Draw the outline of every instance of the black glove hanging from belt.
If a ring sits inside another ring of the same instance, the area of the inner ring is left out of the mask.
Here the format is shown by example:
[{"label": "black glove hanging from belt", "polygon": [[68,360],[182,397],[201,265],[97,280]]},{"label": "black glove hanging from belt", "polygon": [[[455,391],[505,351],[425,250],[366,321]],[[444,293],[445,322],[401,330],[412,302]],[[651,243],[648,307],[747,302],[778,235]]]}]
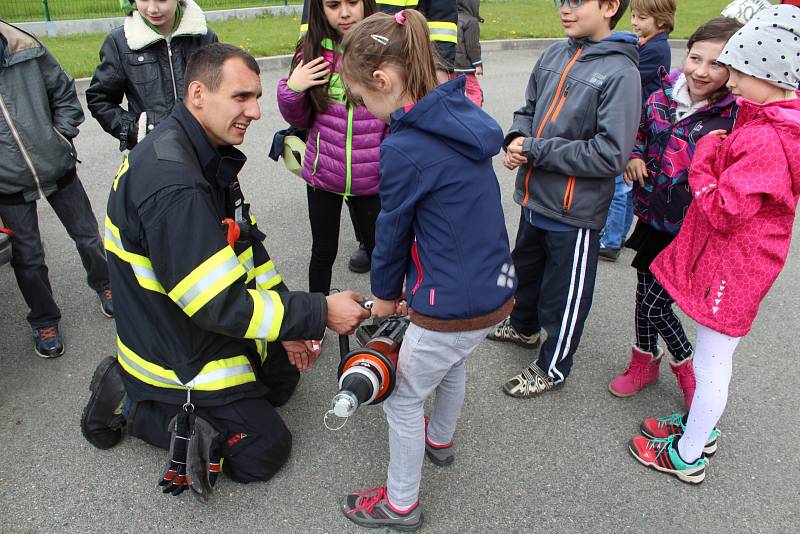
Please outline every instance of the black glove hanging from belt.
[{"label": "black glove hanging from belt", "polygon": [[190,397],[190,390],[187,390],[187,401],[175,417],[171,420],[168,428],[171,433],[171,440],[168,461],[158,485],[162,488],[163,493],[177,496],[189,489],[196,498],[204,503],[208,501],[221,471],[222,462],[221,453],[223,445],[221,436],[208,421],[196,415]]}]

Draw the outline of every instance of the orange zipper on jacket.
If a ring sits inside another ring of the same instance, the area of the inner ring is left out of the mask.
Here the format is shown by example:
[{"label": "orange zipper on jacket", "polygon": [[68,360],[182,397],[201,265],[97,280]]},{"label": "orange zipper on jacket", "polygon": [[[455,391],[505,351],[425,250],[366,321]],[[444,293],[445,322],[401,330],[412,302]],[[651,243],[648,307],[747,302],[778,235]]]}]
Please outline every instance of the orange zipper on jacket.
[{"label": "orange zipper on jacket", "polygon": [[[562,74],[554,94],[553,99],[542,121],[541,121],[535,137],[539,138],[545,126],[559,99],[563,85],[567,75],[582,52],[582,47],[579,47],[565,68],[564,72]],[[530,197],[529,190],[529,182],[532,172],[532,167],[530,167],[525,178],[525,195],[522,203],[523,207],[528,201]]]},{"label": "orange zipper on jacket", "polygon": [[563,200],[562,208],[566,211],[571,209],[573,199],[574,189],[576,178],[575,176],[569,176],[567,180],[567,184]]},{"label": "orange zipper on jacket", "polygon": [[568,94],[571,86],[568,84],[565,88],[560,100],[550,121],[550,123],[555,123],[567,99]]}]

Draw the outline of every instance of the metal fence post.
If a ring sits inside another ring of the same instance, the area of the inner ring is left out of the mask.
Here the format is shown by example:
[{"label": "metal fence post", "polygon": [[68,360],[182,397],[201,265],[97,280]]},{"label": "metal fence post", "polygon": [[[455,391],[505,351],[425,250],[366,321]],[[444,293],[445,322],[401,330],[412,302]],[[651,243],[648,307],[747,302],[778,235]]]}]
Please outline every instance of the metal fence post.
[{"label": "metal fence post", "polygon": [[51,18],[49,8],[48,0],[43,0],[43,4],[45,19],[47,22],[51,22]]}]

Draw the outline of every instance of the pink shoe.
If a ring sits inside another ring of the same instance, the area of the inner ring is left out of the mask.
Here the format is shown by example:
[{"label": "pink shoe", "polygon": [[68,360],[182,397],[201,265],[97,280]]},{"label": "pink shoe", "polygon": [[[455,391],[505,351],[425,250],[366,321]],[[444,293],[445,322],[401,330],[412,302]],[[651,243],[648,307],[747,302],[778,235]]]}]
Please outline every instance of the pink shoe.
[{"label": "pink shoe", "polygon": [[672,359],[670,361],[670,367],[677,380],[684,397],[687,412],[691,406],[696,387],[696,382],[693,367],[693,355],[678,363]]},{"label": "pink shoe", "polygon": [[609,385],[609,389],[612,394],[619,397],[629,397],[634,395],[645,387],[657,381],[659,376],[659,367],[661,359],[662,351],[658,348],[658,355],[654,357],[652,353],[643,351],[633,344],[631,359],[625,371],[620,375],[614,378]]}]

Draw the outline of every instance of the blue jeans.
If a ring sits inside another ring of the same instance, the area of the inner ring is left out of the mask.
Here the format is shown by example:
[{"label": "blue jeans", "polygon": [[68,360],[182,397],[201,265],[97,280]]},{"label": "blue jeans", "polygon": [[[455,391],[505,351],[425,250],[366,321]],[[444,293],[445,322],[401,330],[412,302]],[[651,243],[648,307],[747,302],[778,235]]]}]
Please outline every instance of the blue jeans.
[{"label": "blue jeans", "polygon": [[621,175],[615,178],[615,189],[613,198],[609,208],[608,216],[603,234],[601,238],[601,246],[612,249],[620,249],[629,231],[633,221],[633,210],[632,187],[626,183]]}]

